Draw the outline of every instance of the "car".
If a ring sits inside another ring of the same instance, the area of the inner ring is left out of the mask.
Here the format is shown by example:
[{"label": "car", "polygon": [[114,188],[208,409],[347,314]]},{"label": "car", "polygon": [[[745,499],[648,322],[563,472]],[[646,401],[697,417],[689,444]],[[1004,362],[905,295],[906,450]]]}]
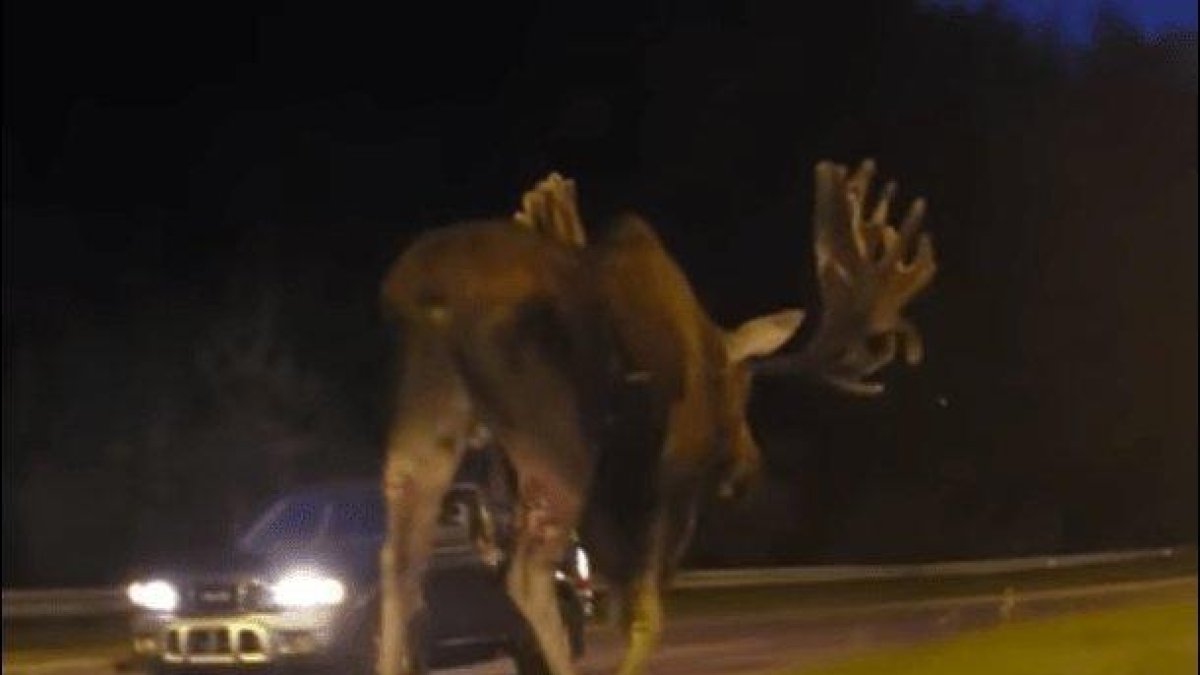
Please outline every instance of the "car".
[{"label": "car", "polygon": [[[146,566],[127,590],[136,611],[131,623],[134,654],[153,673],[167,673],[198,668],[312,670],[319,672],[373,672],[379,610],[379,551],[384,535],[385,513],[377,480],[354,480],[311,486],[289,492],[276,499],[230,548],[213,556],[190,555],[175,563]],[[433,555],[425,580],[426,610],[416,618],[409,636],[415,640],[418,670],[464,664],[508,654],[521,672],[535,672],[539,665],[534,639],[504,589],[505,545],[510,530],[511,506],[478,480],[458,480],[447,493],[438,524]],[[585,624],[594,604],[586,553],[575,543],[554,578],[574,656],[583,653]]]}]

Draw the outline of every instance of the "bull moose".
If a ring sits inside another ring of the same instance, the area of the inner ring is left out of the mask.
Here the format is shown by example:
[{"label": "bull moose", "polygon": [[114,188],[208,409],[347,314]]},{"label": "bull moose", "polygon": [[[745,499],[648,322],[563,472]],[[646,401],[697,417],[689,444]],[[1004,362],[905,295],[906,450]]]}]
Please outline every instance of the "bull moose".
[{"label": "bull moose", "polygon": [[661,593],[691,535],[698,508],[707,497],[735,494],[759,466],[759,451],[745,416],[752,376],[756,371],[804,374],[860,396],[878,394],[884,386],[871,378],[900,354],[911,365],[923,358],[919,333],[901,311],[933,279],[935,264],[931,239],[920,230],[926,203],[914,200],[897,227],[888,213],[897,188],[890,182],[872,197],[873,162],[865,161],[854,171],[830,162],[817,163],[814,219],[816,272],[822,306],[820,322],[803,348],[771,356],[793,337],[805,313],[793,308],[751,320],[729,332],[711,321],[684,275],[649,224],[635,214],[617,218],[604,237],[591,244],[578,214],[574,183],[553,174],[526,193],[514,217],[451,225],[422,235],[392,264],[381,287],[384,312],[400,329],[398,387],[387,438],[383,481],[388,513],[387,537],[381,553],[382,589],[379,670],[384,675],[413,671],[410,623],[421,609],[421,582],[440,501],[470,438],[482,425],[493,435],[517,473],[518,506],[505,586],[540,647],[541,662],[520,664],[522,670],[563,675],[574,672],[552,582],[553,572],[574,531],[579,533],[622,606],[628,645],[619,673],[642,673],[662,631]]}]

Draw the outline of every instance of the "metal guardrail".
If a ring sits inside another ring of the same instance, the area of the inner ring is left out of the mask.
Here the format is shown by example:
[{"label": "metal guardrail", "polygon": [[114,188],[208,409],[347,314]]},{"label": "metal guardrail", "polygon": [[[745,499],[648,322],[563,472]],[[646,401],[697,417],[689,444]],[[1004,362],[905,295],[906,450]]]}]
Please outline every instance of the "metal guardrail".
[{"label": "metal guardrail", "polygon": [[1177,547],[1052,556],[1019,557],[1015,558],[892,565],[851,564],[717,570],[696,570],[679,573],[672,588],[710,588],[808,584],[849,581],[920,579],[977,576],[1051,569],[1070,568],[1173,557],[1180,551]]},{"label": "metal guardrail", "polygon": [[[1180,551],[1178,547],[1161,548],[1056,556],[1021,557],[1017,558],[896,565],[830,565],[685,571],[678,574],[671,587],[680,589],[727,588],[857,581],[919,579],[990,575],[1016,572],[1079,567],[1175,557]],[[3,590],[3,619],[36,619],[97,617],[123,614],[131,610],[123,589]]]},{"label": "metal guardrail", "polygon": [[73,618],[92,617],[121,614],[130,611],[131,606],[126,597],[124,589],[104,589],[2,590],[3,619]]}]

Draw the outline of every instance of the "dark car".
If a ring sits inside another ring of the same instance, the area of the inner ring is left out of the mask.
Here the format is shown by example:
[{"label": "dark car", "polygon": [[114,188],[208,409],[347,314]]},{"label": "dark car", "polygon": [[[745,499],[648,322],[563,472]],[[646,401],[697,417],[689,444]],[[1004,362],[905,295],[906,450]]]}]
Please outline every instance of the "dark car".
[{"label": "dark car", "polygon": [[[271,504],[230,550],[210,559],[192,556],[182,564],[157,566],[128,587],[130,598],[139,609],[132,623],[135,653],[157,672],[202,668],[312,667],[321,672],[372,672],[377,637],[379,552],[384,530],[384,510],[376,479],[310,487],[288,493]],[[418,658],[423,668],[457,665],[508,654],[521,671],[532,670],[536,661],[528,629],[503,589],[504,547],[509,517],[508,505],[490,497],[486,486],[474,482],[455,483],[444,502],[425,588],[426,610],[414,623]],[[576,657],[582,653],[584,624],[591,608],[586,555],[576,545],[556,576],[560,605]]]}]

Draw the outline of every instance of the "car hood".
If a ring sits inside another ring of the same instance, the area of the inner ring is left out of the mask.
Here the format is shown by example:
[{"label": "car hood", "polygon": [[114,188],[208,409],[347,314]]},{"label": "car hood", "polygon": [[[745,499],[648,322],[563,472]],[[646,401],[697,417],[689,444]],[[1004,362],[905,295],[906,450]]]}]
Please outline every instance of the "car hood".
[{"label": "car hood", "polygon": [[183,552],[149,558],[132,567],[130,576],[135,579],[162,578],[174,581],[232,579],[249,579],[272,580],[298,570],[307,570],[354,580],[373,578],[378,570],[378,545],[353,542],[328,542],[321,544],[280,546],[273,550],[249,551],[234,547]]}]

